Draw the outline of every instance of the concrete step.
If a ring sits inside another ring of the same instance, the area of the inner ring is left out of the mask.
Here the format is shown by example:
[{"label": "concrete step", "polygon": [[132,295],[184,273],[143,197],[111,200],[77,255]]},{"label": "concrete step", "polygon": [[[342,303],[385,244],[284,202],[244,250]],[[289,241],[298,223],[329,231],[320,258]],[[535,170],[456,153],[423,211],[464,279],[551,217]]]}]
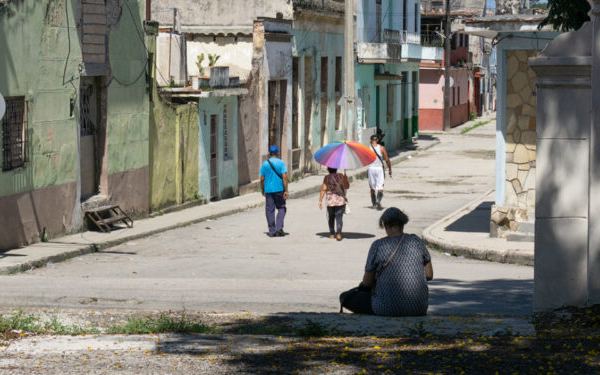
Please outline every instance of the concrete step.
[{"label": "concrete step", "polygon": [[534,233],[532,232],[522,233],[524,232],[515,232],[511,231],[506,233],[506,240],[510,242],[534,242]]},{"label": "concrete step", "polygon": [[519,224],[519,228],[518,232],[525,233],[534,233],[535,231],[535,221],[528,221],[526,222],[520,222]]}]

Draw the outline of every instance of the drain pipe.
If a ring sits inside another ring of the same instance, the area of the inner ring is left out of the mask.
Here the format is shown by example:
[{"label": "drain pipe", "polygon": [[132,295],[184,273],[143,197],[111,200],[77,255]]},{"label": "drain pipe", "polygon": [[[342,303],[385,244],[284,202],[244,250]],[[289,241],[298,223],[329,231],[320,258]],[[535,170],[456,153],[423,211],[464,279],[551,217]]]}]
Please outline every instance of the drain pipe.
[{"label": "drain pipe", "polygon": [[146,21],[150,21],[151,19],[151,0],[146,0]]}]

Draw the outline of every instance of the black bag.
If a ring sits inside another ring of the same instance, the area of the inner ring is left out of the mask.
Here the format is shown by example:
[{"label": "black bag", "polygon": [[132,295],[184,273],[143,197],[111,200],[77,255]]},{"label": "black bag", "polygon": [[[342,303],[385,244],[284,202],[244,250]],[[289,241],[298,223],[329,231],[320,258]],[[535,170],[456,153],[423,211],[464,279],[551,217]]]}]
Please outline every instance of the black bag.
[{"label": "black bag", "polygon": [[339,298],[340,302],[340,313],[343,313],[343,307],[346,300],[352,297],[358,293],[358,292],[362,292],[365,291],[370,292],[371,290],[372,289],[365,286],[361,282],[358,286],[351,289],[340,294]]}]

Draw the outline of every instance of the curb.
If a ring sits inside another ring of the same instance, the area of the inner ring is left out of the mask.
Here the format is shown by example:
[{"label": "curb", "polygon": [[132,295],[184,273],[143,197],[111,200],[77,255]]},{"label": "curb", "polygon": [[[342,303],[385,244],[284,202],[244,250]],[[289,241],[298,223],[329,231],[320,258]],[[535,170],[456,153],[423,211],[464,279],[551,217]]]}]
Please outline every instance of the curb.
[{"label": "curb", "polygon": [[451,244],[442,238],[433,234],[433,230],[462,215],[466,211],[471,211],[484,201],[487,196],[495,190],[490,189],[476,199],[466,204],[423,230],[422,239],[430,249],[440,252],[448,253],[454,256],[462,256],[466,258],[480,260],[528,266],[534,266],[534,254],[526,254],[513,250],[500,251],[483,249],[471,246]]},{"label": "curb", "polygon": [[[258,196],[255,198],[250,198],[251,201],[236,208],[225,210],[221,212],[200,217],[176,223],[142,233],[120,237],[120,238],[96,243],[88,244],[54,255],[23,262],[24,263],[5,266],[0,266],[0,275],[8,275],[26,271],[34,267],[40,268],[51,262],[55,263],[67,260],[75,257],[105,250],[133,240],[147,237],[209,220],[212,220],[246,211],[255,208],[264,206],[265,202],[262,196]],[[390,158],[392,165],[395,165],[435,146],[439,144],[439,139],[424,147],[418,148],[414,151],[406,149],[407,153]],[[290,193],[289,198],[294,199],[300,198],[314,193],[318,193],[321,189],[321,183]],[[349,174],[349,181],[352,182],[358,179],[365,178],[368,172],[366,167]],[[243,197],[242,195],[235,198]]]}]

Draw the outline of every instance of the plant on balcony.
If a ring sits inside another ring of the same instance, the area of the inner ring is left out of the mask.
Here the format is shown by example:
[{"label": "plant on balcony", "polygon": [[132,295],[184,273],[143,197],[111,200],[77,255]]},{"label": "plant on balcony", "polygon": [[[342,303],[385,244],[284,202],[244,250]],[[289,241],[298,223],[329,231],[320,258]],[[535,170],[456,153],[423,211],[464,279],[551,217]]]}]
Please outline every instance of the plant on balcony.
[{"label": "plant on balcony", "polygon": [[204,59],[204,53],[201,53],[197,58],[196,64],[198,68],[200,78],[201,77],[203,77],[205,72],[205,70],[203,66],[202,67],[202,63]]},{"label": "plant on balcony", "polygon": [[208,54],[209,63],[209,67],[214,67],[221,56],[216,54]]}]

